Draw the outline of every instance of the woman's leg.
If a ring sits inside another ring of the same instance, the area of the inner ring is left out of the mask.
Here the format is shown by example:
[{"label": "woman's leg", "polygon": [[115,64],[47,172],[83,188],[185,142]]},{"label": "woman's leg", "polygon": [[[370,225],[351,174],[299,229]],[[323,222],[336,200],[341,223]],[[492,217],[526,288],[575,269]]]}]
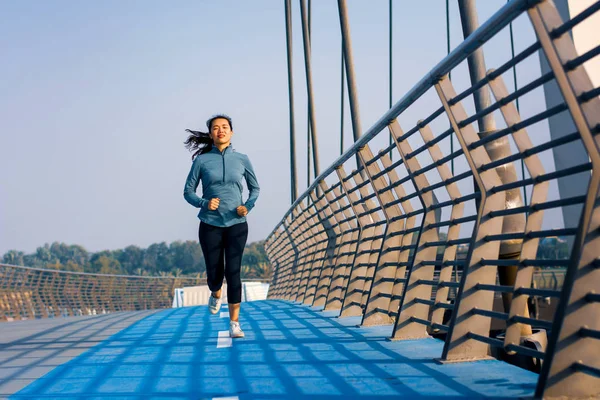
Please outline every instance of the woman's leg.
[{"label": "woman's leg", "polygon": [[223,283],[224,275],[224,228],[217,227],[201,222],[199,229],[199,238],[206,266],[208,289],[213,293],[214,297],[221,298],[221,288]]},{"label": "woman's leg", "polygon": [[241,265],[243,252],[246,244],[248,233],[248,224],[245,222],[227,228],[225,236],[225,262],[226,260],[225,274],[227,281],[227,291],[230,315],[231,321],[238,321],[239,317],[239,312],[242,292],[241,275]]}]

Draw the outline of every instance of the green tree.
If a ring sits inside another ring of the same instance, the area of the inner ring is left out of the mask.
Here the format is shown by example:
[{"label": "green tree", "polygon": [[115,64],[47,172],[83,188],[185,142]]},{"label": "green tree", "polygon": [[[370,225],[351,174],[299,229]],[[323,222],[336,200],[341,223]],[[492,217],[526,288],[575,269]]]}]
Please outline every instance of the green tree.
[{"label": "green tree", "polygon": [[[151,245],[146,249],[135,246],[130,246],[112,251],[106,250],[90,254],[83,246],[55,242],[37,248],[34,253],[28,254],[15,250],[8,251],[2,258],[3,263],[33,267],[58,269],[79,272],[146,275],[158,275],[162,272],[164,276],[193,276],[206,277],[205,263],[200,244],[196,241],[176,241],[168,245],[164,242]],[[270,266],[264,250],[264,241],[247,244],[243,258],[245,278],[255,278],[268,279]]]},{"label": "green tree", "polygon": [[255,278],[255,270],[250,267],[251,266],[246,265],[242,265],[241,267],[240,276],[241,274],[241,279],[251,279]]},{"label": "green tree", "polygon": [[45,268],[49,269],[62,270],[64,269],[64,267],[57,259],[57,261],[46,264]]},{"label": "green tree", "polygon": [[24,252],[15,250],[9,250],[8,252],[4,254],[3,259],[3,263],[8,264],[20,266],[24,265],[24,256],[25,256]]},{"label": "green tree", "polygon": [[92,267],[95,272],[102,274],[115,274],[115,275],[123,273],[120,263],[116,260],[105,255],[101,255],[95,259],[92,263]]},{"label": "green tree", "polygon": [[258,264],[259,265],[255,268],[256,274],[256,278],[264,280],[270,280],[272,277],[273,272],[270,264],[262,262]]},{"label": "green tree", "polygon": [[114,256],[120,263],[123,269],[129,274],[134,274],[141,275],[135,272],[136,270],[141,268],[143,264],[144,256],[144,250],[136,246],[132,246],[125,247],[125,249],[115,252]]},{"label": "green tree", "polygon": [[84,268],[82,265],[78,264],[74,261],[70,260],[68,260],[64,266],[64,270],[75,272],[84,272]]},{"label": "green tree", "polygon": [[184,241],[186,242],[175,241],[169,247],[169,251],[171,255],[171,263],[174,268],[180,268],[183,274],[188,274],[206,270],[204,259],[201,248],[198,242],[192,241]]},{"label": "green tree", "polygon": [[149,246],[144,255],[143,263],[143,267],[148,270],[152,274],[156,274],[160,271],[170,271],[172,266],[169,254],[169,249],[165,242],[160,242],[162,243],[153,244]]},{"label": "green tree", "polygon": [[59,261],[57,257],[52,253],[50,249],[50,245],[46,243],[45,245],[36,249],[35,257],[37,266],[42,266]]}]

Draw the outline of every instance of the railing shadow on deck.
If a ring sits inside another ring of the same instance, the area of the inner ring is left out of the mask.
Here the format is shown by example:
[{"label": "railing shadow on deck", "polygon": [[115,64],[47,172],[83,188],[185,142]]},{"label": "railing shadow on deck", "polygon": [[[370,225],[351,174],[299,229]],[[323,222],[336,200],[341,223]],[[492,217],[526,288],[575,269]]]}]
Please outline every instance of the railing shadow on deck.
[{"label": "railing shadow on deck", "polygon": [[[217,348],[217,331],[225,328],[226,320],[210,315],[205,307],[192,307],[163,311],[137,322],[70,362],[59,367],[12,397],[16,399],[69,396],[74,399],[111,397],[193,399],[232,396],[266,398],[357,398],[388,399],[406,396],[413,398],[451,398],[480,397],[509,398],[531,394],[535,387],[535,374],[515,368],[513,375],[507,377],[502,364],[498,362],[485,366],[484,370],[472,367],[467,374],[461,365],[450,366],[437,364],[432,358],[442,345],[440,341],[415,342],[410,350],[397,351],[400,343],[387,341],[381,329],[376,327],[366,332],[355,327],[340,324],[341,320],[324,318],[322,313],[303,307],[283,302],[243,303],[243,322],[248,336],[227,349]],[[526,374],[524,382],[514,377]]]}]

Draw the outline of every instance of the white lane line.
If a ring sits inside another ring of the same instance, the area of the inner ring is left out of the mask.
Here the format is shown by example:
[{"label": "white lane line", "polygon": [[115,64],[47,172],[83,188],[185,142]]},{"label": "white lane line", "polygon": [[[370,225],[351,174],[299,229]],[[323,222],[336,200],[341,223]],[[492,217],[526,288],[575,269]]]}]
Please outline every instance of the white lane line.
[{"label": "white lane line", "polygon": [[221,312],[220,314],[220,318],[229,318],[229,312]]},{"label": "white lane line", "polygon": [[211,400],[239,400],[239,397],[237,396],[233,396],[231,397],[220,397],[214,398]]},{"label": "white lane line", "polygon": [[232,339],[230,336],[229,331],[219,331],[218,334],[217,348],[221,348],[230,347],[232,346]]}]

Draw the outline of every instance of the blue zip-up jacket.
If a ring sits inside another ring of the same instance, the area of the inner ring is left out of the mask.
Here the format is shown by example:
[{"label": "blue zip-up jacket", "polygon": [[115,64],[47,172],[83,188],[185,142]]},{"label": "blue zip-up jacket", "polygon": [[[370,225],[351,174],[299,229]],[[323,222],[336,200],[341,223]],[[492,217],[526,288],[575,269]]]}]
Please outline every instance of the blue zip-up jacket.
[{"label": "blue zip-up jacket", "polygon": [[[251,163],[247,155],[236,152],[231,145],[222,152],[215,146],[210,151],[195,158],[185,184],[184,197],[188,203],[200,209],[198,217],[201,221],[213,226],[226,227],[245,222],[247,218],[237,215],[237,207],[244,205],[250,213],[259,195],[259,185]],[[245,203],[242,198],[242,179],[245,179],[249,190],[249,196]],[[219,198],[220,202],[217,210],[212,211],[208,209],[209,201],[214,198]],[[196,191],[200,181],[202,181],[202,199],[197,195]]]}]

